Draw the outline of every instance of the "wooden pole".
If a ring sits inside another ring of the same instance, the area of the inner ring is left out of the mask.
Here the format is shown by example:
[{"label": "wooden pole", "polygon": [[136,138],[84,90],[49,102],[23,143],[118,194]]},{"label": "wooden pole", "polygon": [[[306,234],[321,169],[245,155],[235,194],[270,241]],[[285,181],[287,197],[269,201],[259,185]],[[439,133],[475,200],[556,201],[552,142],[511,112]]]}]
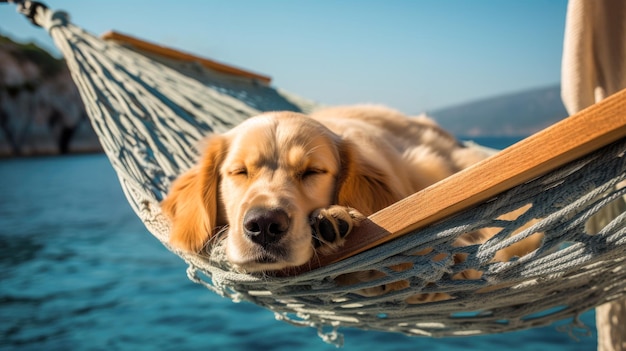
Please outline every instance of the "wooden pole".
[{"label": "wooden pole", "polygon": [[222,73],[253,79],[267,85],[271,82],[271,78],[266,76],[215,61],[156,44],[152,43],[127,35],[114,31],[110,31],[103,34],[101,37],[106,40],[110,40],[125,44],[146,52],[179,61],[190,62],[197,62],[206,67]]}]

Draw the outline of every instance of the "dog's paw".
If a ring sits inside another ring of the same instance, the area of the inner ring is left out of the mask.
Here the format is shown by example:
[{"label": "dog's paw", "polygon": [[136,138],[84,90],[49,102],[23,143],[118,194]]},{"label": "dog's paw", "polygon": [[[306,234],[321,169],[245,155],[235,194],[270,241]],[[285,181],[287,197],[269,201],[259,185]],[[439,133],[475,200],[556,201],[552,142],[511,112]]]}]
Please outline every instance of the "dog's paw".
[{"label": "dog's paw", "polygon": [[365,217],[355,209],[348,207],[334,205],[330,207],[316,210],[310,217],[313,239],[313,243],[317,250],[324,254],[331,253],[337,250],[345,242],[345,238]]}]

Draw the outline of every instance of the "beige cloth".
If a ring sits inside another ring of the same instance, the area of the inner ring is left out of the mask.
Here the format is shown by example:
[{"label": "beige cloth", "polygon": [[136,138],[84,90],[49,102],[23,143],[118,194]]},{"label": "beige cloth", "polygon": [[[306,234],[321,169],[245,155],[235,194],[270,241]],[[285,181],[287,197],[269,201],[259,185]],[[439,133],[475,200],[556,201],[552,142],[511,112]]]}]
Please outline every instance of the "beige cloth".
[{"label": "beige cloth", "polygon": [[562,99],[570,115],[589,106],[626,87],[626,0],[570,0],[567,10],[565,38],[564,42],[562,66]]},{"label": "beige cloth", "polygon": [[[562,99],[569,114],[573,114],[593,104],[626,87],[626,0],[570,0],[568,4],[562,66]],[[626,350],[626,298],[597,307],[596,312],[596,320],[598,335],[598,351]],[[602,216],[612,217],[624,211],[624,201],[616,201],[613,205],[605,209],[589,222],[587,227],[601,228],[606,219]]]}]

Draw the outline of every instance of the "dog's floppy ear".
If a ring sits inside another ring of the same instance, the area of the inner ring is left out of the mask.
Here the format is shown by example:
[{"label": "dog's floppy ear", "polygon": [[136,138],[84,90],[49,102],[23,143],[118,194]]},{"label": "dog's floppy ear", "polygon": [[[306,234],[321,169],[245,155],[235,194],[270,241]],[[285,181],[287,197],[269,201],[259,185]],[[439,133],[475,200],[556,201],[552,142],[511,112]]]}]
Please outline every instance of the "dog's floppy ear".
[{"label": "dog's floppy ear", "polygon": [[342,140],[339,145],[339,154],[341,161],[341,168],[337,188],[337,204],[344,206],[348,206],[356,209],[367,216],[400,200],[402,197],[394,192],[392,187],[390,187],[389,180],[385,172],[374,165],[359,154],[354,144],[346,140]]},{"label": "dog's floppy ear", "polygon": [[226,139],[218,134],[207,140],[204,153],[199,164],[183,174],[174,182],[169,193],[161,205],[162,209],[172,222],[172,229],[170,239],[170,244],[175,247],[184,251],[199,252],[213,233],[215,227],[219,226],[218,219],[219,211],[223,211],[219,202],[218,196],[219,168],[226,152],[227,144]]}]

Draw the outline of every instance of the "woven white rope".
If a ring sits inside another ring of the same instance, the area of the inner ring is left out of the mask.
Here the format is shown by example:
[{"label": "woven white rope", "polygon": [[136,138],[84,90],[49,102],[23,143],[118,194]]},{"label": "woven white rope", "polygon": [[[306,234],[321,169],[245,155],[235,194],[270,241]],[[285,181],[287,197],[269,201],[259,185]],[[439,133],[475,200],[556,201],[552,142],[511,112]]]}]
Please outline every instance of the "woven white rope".
[{"label": "woven white rope", "polygon": [[[575,318],[586,310],[624,295],[626,286],[625,252],[626,238],[625,188],[617,185],[626,179],[626,140],[621,140],[564,167],[503,193],[475,208],[345,260],[292,277],[240,274],[231,269],[219,244],[212,248],[211,257],[178,253],[189,265],[188,274],[190,279],[233,301],[249,301],[273,311],[278,319],[297,325],[315,327],[325,341],[340,344],[344,341],[337,331],[340,326],[426,336],[451,336],[496,333],[545,325],[562,318]],[[158,204],[175,177],[196,160],[196,144],[207,132],[224,130],[270,106],[298,106],[284,93],[243,80],[226,81],[207,71],[203,82],[116,44],[105,42],[60,19],[59,13],[46,16],[57,19],[49,30],[56,44],[63,53],[87,108],[90,118],[131,205],[151,233],[167,246],[169,223],[161,214]],[[536,232],[544,232],[545,239],[541,247],[530,254],[508,262],[491,262],[496,251]],[[483,245],[455,248],[450,245],[458,236],[481,228],[502,228],[499,234]],[[371,269],[383,271],[388,275],[375,281],[351,286],[338,286],[333,279],[340,274]],[[410,288],[375,297],[364,297],[355,293],[359,289],[385,284],[399,280],[408,280]],[[417,294],[445,292],[453,299],[423,304],[408,304],[406,299]],[[468,268],[483,271],[482,278],[477,280],[453,280],[452,275]],[[527,205],[533,206],[513,222],[497,219],[501,215]],[[413,268],[398,273],[386,267],[405,262],[413,262]],[[598,213],[614,211],[594,232],[590,223],[601,223]],[[531,220],[540,219],[511,239],[508,235]],[[466,261],[455,265],[452,258],[453,253],[467,253]],[[428,255],[414,255],[425,248],[434,248]],[[442,260],[433,260],[441,252],[447,256]]]}]

